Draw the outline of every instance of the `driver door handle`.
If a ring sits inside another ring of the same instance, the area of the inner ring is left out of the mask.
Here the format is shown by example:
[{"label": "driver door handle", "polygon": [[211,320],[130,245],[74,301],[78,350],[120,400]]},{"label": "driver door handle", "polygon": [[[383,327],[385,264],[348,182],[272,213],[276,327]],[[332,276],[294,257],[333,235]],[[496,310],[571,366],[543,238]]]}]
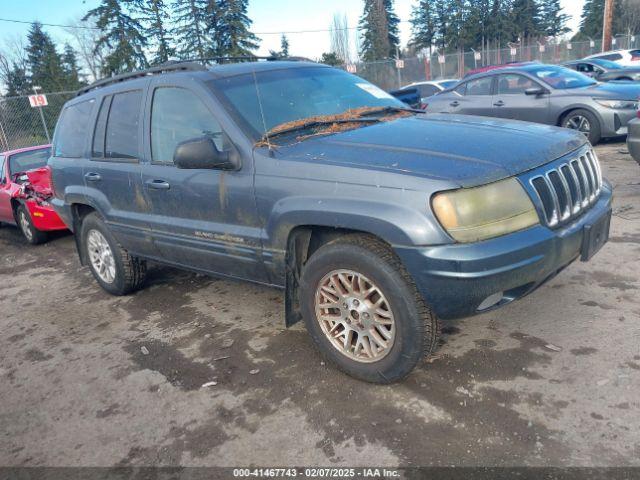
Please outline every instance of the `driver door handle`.
[{"label": "driver door handle", "polygon": [[86,173],[84,176],[87,181],[93,182],[97,182],[101,180],[101,178],[100,174],[93,172],[88,172],[90,173]]},{"label": "driver door handle", "polygon": [[454,101],[450,103],[450,106],[455,107],[459,106],[461,104],[457,101]]},{"label": "driver door handle", "polygon": [[501,100],[493,104],[494,106],[498,107],[502,107],[506,104]]},{"label": "driver door handle", "polygon": [[168,190],[170,189],[170,185],[167,181],[159,179],[150,179],[145,182],[145,183],[148,187],[148,188],[156,190]]}]

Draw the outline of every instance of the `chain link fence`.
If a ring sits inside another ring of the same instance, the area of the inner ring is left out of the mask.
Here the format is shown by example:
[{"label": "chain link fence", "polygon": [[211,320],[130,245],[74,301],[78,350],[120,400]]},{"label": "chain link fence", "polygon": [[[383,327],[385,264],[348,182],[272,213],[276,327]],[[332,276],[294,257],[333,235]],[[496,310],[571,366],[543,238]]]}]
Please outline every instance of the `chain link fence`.
[{"label": "chain link fence", "polygon": [[[545,44],[520,45],[513,44],[506,48],[441,55],[437,52],[404,59],[400,63],[393,59],[371,62],[363,62],[347,66],[345,68],[386,90],[393,90],[414,82],[450,78],[461,78],[470,70],[488,65],[525,61],[539,61],[545,63],[558,63],[581,58],[601,51],[601,41],[592,40],[583,42],[549,42]],[[75,95],[76,91],[47,93],[48,106],[31,108],[28,96],[0,97],[0,151],[48,143],[64,103]],[[640,36],[627,35],[615,37],[615,49],[629,49],[640,48]]]},{"label": "chain link fence", "polygon": [[48,105],[43,107],[31,107],[28,96],[0,97],[0,151],[4,151],[19,148],[49,143],[61,110],[65,102],[74,96],[76,92],[64,92],[46,93]]},{"label": "chain link fence", "polygon": [[[527,45],[511,44],[506,48],[492,49],[446,54],[435,52],[422,54],[415,57],[405,58],[400,62],[390,59],[373,62],[362,62],[346,66],[344,68],[387,90],[394,90],[411,83],[428,80],[449,79],[459,79],[471,70],[485,66],[513,62],[536,61],[556,64],[585,57],[602,51],[602,40],[588,40],[581,42],[559,42],[535,43]],[[640,48],[640,36],[628,35],[615,37],[614,49],[631,49]]]}]

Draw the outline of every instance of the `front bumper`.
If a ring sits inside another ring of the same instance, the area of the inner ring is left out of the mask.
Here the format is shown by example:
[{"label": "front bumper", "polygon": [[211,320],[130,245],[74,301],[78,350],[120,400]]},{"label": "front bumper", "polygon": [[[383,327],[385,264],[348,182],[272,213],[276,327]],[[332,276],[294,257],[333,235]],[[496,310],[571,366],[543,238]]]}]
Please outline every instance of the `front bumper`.
[{"label": "front bumper", "polygon": [[628,124],[628,132],[627,143],[629,151],[632,157],[640,164],[640,119],[636,118]]},{"label": "front bumper", "polygon": [[[541,225],[501,237],[471,244],[455,244],[431,247],[395,247],[396,252],[414,280],[420,293],[438,316],[443,319],[451,319],[475,315],[505,305],[530,293],[554,276],[580,256],[583,242],[585,226],[595,224],[604,217],[610,215],[612,195],[611,187],[605,183],[598,201],[573,223],[553,230]],[[485,309],[479,309],[488,298],[498,295],[500,299]]]},{"label": "front bumper", "polygon": [[602,128],[602,136],[607,137],[627,135],[629,122],[636,117],[636,111],[632,109],[607,109],[601,113],[604,121]]}]

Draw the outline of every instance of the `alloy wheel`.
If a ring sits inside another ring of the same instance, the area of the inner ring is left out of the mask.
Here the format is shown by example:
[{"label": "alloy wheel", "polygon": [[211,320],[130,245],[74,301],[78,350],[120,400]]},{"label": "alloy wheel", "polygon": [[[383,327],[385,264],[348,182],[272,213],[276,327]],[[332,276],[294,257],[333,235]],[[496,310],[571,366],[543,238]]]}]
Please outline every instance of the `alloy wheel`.
[{"label": "alloy wheel", "polygon": [[31,225],[25,213],[22,209],[19,213],[19,221],[21,229],[26,238],[30,241],[33,239],[33,232],[31,228]]},{"label": "alloy wheel", "polygon": [[577,115],[569,117],[565,123],[565,127],[576,130],[582,133],[586,136],[589,136],[591,129],[591,124],[589,120],[585,116],[581,115]]},{"label": "alloy wheel", "polygon": [[347,357],[361,363],[375,363],[388,355],[394,344],[396,329],[394,316],[387,299],[381,289],[367,277],[355,271],[342,269],[333,271],[324,276],[317,286],[315,297],[315,314],[323,332],[334,348]]},{"label": "alloy wheel", "polygon": [[90,230],[87,235],[87,244],[90,261],[94,270],[103,282],[110,284],[114,282],[116,274],[115,258],[111,249],[106,239],[100,231],[96,230]]}]

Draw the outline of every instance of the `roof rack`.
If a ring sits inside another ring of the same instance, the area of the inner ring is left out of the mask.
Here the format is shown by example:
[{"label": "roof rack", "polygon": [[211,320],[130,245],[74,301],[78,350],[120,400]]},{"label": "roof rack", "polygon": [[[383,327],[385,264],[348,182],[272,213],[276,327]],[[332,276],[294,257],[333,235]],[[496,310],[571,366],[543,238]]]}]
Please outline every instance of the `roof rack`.
[{"label": "roof rack", "polygon": [[94,89],[121,82],[137,78],[158,74],[179,71],[201,71],[206,70],[205,66],[197,63],[185,61],[185,62],[180,61],[176,62],[171,61],[151,68],[118,75],[99,80],[89,85],[78,90],[77,97]]},{"label": "roof rack", "polygon": [[218,64],[262,61],[312,61],[303,57],[288,57],[266,56],[258,56],[249,55],[245,56],[226,56],[210,57],[171,61],[146,69],[118,75],[99,80],[78,90],[77,97],[94,89],[141,77],[179,71],[202,71],[207,70],[207,65]]}]

